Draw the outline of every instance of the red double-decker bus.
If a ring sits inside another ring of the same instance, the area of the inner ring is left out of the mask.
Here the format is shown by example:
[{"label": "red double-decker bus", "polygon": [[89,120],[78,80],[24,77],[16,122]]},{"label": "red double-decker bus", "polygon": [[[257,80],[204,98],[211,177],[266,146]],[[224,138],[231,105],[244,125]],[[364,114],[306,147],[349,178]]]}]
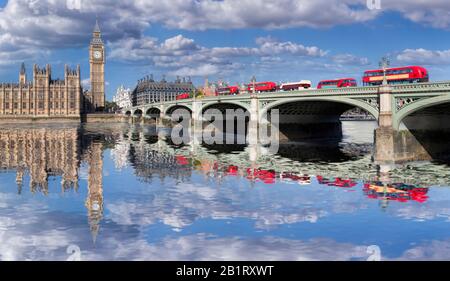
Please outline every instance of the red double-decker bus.
[{"label": "red double-decker bus", "polygon": [[280,90],[285,91],[292,91],[296,90],[307,89],[311,88],[312,84],[312,82],[308,80],[302,80],[298,82],[286,83],[284,83],[280,85]]},{"label": "red double-decker bus", "polygon": [[238,95],[239,93],[239,87],[235,86],[229,86],[227,87],[222,87],[217,89],[217,94],[220,95]]},{"label": "red double-decker bus", "polygon": [[[393,68],[386,69],[386,77],[389,84],[412,83],[418,83],[429,82],[429,75],[428,71],[424,67],[416,66],[409,66],[405,67]],[[384,73],[382,69],[376,70],[369,70],[364,73],[363,82],[365,86],[370,86],[381,85],[384,79]]]},{"label": "red double-decker bus", "polygon": [[339,79],[331,80],[326,80],[320,81],[317,88],[320,89],[342,88],[347,87],[356,87],[357,85],[357,81],[353,78],[343,78]]},{"label": "red double-decker bus", "polygon": [[[276,83],[272,82],[258,82],[254,84],[252,83],[248,84],[247,87],[248,92],[252,93],[254,91],[259,93],[262,92],[273,92],[277,90],[278,88]],[[253,85],[255,85],[255,89],[253,89]]]}]

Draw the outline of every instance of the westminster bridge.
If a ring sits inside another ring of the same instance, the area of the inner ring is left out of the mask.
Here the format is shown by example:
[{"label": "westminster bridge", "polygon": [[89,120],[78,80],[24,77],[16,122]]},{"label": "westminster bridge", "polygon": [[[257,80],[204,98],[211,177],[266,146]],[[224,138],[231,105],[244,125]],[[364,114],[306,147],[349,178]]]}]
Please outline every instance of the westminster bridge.
[{"label": "westminster bridge", "polygon": [[171,119],[173,113],[180,108],[189,112],[193,122],[204,122],[203,115],[208,109],[218,109],[224,113],[226,109],[242,109],[248,116],[247,138],[249,144],[257,144],[259,137],[261,124],[267,124],[271,118],[272,111],[279,110],[279,131],[281,140],[296,140],[320,138],[343,135],[340,118],[343,113],[354,108],[359,108],[367,112],[377,120],[379,125],[375,133],[375,146],[374,159],[379,162],[404,162],[416,160],[427,160],[450,156],[447,149],[450,131],[450,82],[439,82],[437,83],[428,83],[330,89],[314,89],[285,92],[259,93],[231,96],[222,96],[153,103],[124,109],[123,113],[134,122],[144,122],[149,119],[154,119],[159,122]]}]

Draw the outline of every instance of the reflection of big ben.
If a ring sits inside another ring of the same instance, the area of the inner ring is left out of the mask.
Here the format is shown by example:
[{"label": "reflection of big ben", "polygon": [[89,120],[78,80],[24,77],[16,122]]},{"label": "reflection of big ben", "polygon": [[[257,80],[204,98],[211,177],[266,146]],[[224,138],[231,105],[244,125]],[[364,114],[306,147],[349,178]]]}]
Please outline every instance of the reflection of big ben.
[{"label": "reflection of big ben", "polygon": [[87,161],[89,166],[88,175],[88,197],[86,201],[86,207],[88,210],[88,216],[92,237],[93,235],[94,243],[100,227],[100,222],[102,218],[103,214],[103,185],[102,181],[103,171],[102,144],[93,142],[90,147],[88,151]]},{"label": "reflection of big ben", "polygon": [[101,32],[99,26],[97,21],[93,33],[93,37],[91,41],[90,48],[90,70],[91,92],[91,102],[92,110],[99,111],[103,110],[105,106],[105,81],[104,77],[105,73],[105,47],[101,38]]}]

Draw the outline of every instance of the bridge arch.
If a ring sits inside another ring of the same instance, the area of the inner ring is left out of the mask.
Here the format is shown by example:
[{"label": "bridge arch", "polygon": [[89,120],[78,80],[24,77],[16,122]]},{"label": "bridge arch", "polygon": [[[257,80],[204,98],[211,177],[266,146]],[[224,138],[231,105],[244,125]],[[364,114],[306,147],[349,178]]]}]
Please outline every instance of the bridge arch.
[{"label": "bridge arch", "polygon": [[129,117],[131,116],[131,110],[127,110],[125,113],[126,116]]},{"label": "bridge arch", "polygon": [[379,119],[379,114],[378,109],[362,101],[354,99],[348,98],[339,97],[339,99],[332,97],[298,97],[300,98],[295,98],[283,100],[276,101],[268,104],[261,109],[260,112],[259,120],[263,120],[264,117],[268,114],[270,110],[280,106],[293,103],[308,102],[330,102],[338,104],[346,104],[353,107],[357,107],[362,109],[366,111],[371,114],[374,118]]},{"label": "bridge arch", "polygon": [[230,101],[226,100],[228,101],[220,101],[209,102],[202,105],[202,113],[208,109],[210,108],[219,107],[219,108],[225,106],[232,105],[231,109],[232,108],[241,108],[245,110],[243,111],[250,112],[250,110],[249,105],[241,102],[234,101]]},{"label": "bridge arch", "polygon": [[404,107],[395,114],[393,120],[393,130],[399,130],[402,122],[408,117],[423,110],[430,109],[435,106],[439,106],[448,104],[450,108],[450,94],[446,95],[443,95],[430,98],[424,98]]},{"label": "bridge arch", "polygon": [[142,117],[143,115],[143,111],[140,109],[135,109],[133,113],[133,116],[138,117]]},{"label": "bridge arch", "polygon": [[[231,144],[242,145],[246,144],[249,133],[250,111],[248,105],[238,102],[230,101],[223,101],[219,102],[210,102],[203,105],[201,112],[203,117],[203,121],[212,122],[209,126],[215,127],[215,132],[223,132],[223,141],[229,145]],[[222,116],[222,122],[216,119],[216,112],[209,112],[209,109],[218,110]],[[230,114],[226,111],[233,110]],[[232,143],[229,143],[231,137]]]},{"label": "bridge arch", "polygon": [[337,97],[316,97],[307,96],[303,97],[296,97],[288,99],[283,99],[267,104],[260,110],[259,117],[259,122],[264,123],[273,118],[272,114],[272,110],[279,109],[279,122],[278,126],[280,141],[300,141],[310,139],[329,139],[338,140],[343,137],[342,124],[340,119],[343,113],[354,108],[360,108],[366,111],[374,117],[378,119],[379,115],[377,108],[361,100],[355,100],[351,98],[339,96]]},{"label": "bridge arch", "polygon": [[160,117],[161,111],[159,108],[153,107],[151,107],[147,109],[145,113],[145,117],[153,119],[158,119]]},{"label": "bridge arch", "polygon": [[171,116],[174,111],[178,109],[183,109],[188,110],[192,115],[192,110],[191,106],[190,106],[186,104],[175,104],[168,106],[165,110],[164,115],[169,116]]}]

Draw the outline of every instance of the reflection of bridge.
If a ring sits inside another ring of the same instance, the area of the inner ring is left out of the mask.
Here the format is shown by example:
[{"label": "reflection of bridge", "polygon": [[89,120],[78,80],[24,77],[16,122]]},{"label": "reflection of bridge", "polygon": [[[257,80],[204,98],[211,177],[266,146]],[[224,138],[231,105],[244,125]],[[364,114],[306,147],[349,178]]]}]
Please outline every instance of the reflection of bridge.
[{"label": "reflection of bridge", "polygon": [[[386,86],[345,88],[320,90],[307,90],[287,92],[280,92],[246,95],[210,97],[199,100],[187,100],[150,104],[125,109],[124,113],[137,121],[148,118],[161,120],[169,118],[176,109],[187,109],[191,114],[193,121],[200,121],[202,114],[209,109],[243,109],[249,114],[250,128],[259,128],[258,124],[266,123],[274,109],[278,109],[280,114],[280,138],[294,139],[301,138],[339,136],[342,132],[339,118],[345,112],[356,107],[365,110],[378,120],[380,126],[377,131],[376,144],[377,148],[376,159],[380,161],[401,161],[425,159],[431,158],[442,151],[431,151],[437,147],[424,143],[427,132],[450,130],[450,117],[450,82]],[[249,135],[254,138],[258,133]]]},{"label": "reflection of bridge", "polygon": [[[130,159],[136,169],[136,175],[147,180],[155,176],[162,178],[167,175],[177,178],[187,172],[176,164],[175,158],[180,155],[197,163],[201,173],[216,176],[214,171],[205,169],[216,167],[210,163],[217,163],[220,167],[237,166],[241,172],[249,168],[256,168],[266,170],[275,170],[279,172],[290,172],[311,175],[320,175],[331,178],[336,177],[349,178],[361,181],[368,181],[379,180],[387,183],[398,182],[423,186],[447,186],[450,181],[450,174],[445,165],[441,166],[424,163],[419,163],[412,165],[384,165],[378,167],[372,163],[369,155],[349,161],[340,159],[327,164],[322,161],[304,159],[300,161],[292,160],[296,151],[302,153],[310,153],[310,147],[306,150],[302,148],[302,144],[286,144],[280,146],[280,156],[271,154],[265,147],[251,145],[246,147],[240,146],[234,147],[233,153],[220,153],[220,147],[214,146],[210,149],[206,146],[197,144],[193,142],[188,145],[180,147],[170,145],[166,139],[166,130],[155,129],[155,127],[134,125],[127,128],[124,136],[128,137],[120,142],[130,144]],[[311,156],[311,159],[317,159],[321,155],[328,158],[334,151],[345,154],[360,154],[359,148],[365,151],[365,146],[357,147],[352,146],[348,148],[340,146],[333,148],[320,146],[315,152],[320,155]],[[154,162],[159,162],[161,157],[165,159],[170,159],[172,171],[167,171],[163,169],[153,169]],[[422,171],[421,176],[417,177],[417,170]],[[346,164],[340,164],[344,160]],[[149,159],[147,155],[153,156]]]}]

